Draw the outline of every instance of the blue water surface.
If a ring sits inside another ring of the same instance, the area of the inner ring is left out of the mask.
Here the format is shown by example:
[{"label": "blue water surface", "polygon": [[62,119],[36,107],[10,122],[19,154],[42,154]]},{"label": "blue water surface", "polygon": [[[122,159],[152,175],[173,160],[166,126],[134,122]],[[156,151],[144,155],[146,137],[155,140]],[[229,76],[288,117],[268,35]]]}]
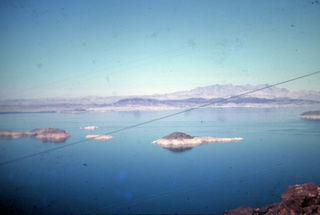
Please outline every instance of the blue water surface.
[{"label": "blue water surface", "polygon": [[[33,138],[9,139],[0,139],[0,163],[5,162],[72,143],[80,142],[71,146],[22,159],[0,166],[0,188],[1,208],[8,214],[164,214],[222,214],[224,210],[232,209],[244,205],[258,207],[280,201],[280,196],[287,186],[312,182],[320,186],[320,172],[318,166],[320,162],[320,121],[301,120],[297,116],[305,110],[292,108],[273,109],[235,108],[207,108],[186,113],[159,121],[111,134],[115,138],[106,142],[91,140],[82,142],[87,134],[102,134],[173,113],[176,111],[82,113],[80,114],[45,113],[19,114],[0,114],[0,130],[28,131],[37,128],[62,128],[72,135],[65,143],[45,143]],[[184,152],[172,152],[150,142],[176,131],[180,131],[195,136],[230,137],[243,137],[244,141],[199,146]],[[98,130],[90,131],[79,129],[86,126],[99,126]]]}]

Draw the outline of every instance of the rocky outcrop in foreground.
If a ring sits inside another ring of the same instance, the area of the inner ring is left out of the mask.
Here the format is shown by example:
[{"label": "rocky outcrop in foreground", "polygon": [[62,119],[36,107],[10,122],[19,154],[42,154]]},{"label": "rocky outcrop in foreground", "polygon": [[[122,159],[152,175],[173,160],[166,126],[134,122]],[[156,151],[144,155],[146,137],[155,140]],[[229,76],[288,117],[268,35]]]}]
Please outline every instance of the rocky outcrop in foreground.
[{"label": "rocky outcrop in foreground", "polygon": [[36,129],[28,132],[24,132],[6,131],[0,132],[0,138],[13,138],[32,137],[36,138],[43,141],[44,142],[62,142],[69,138],[71,135],[69,134],[65,131],[61,129],[47,128],[43,128],[45,129]]},{"label": "rocky outcrop in foreground", "polygon": [[223,138],[203,137],[197,137],[191,136],[181,132],[174,132],[158,140],[151,142],[154,144],[156,144],[175,152],[179,152],[192,149],[193,147],[204,144],[209,144],[219,142],[226,142],[239,141],[244,139],[242,138]]},{"label": "rocky outcrop in foreground", "polygon": [[259,208],[252,208],[248,206],[242,206],[236,209],[227,211],[224,212],[224,215],[264,215],[262,214],[271,215],[303,215],[320,214],[320,187],[318,187],[312,183],[308,183],[308,184],[289,186],[281,196],[281,203],[277,203],[269,205]]},{"label": "rocky outcrop in foreground", "polygon": [[320,110],[316,110],[318,111],[310,111],[302,113],[299,117],[299,118],[313,120],[320,120]]}]

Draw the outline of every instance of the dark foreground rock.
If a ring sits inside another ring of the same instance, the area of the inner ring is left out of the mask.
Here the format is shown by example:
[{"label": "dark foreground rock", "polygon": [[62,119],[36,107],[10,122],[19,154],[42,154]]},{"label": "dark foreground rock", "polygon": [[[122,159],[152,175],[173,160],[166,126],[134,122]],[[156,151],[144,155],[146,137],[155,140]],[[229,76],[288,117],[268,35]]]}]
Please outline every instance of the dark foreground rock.
[{"label": "dark foreground rock", "polygon": [[65,131],[61,129],[47,128],[43,128],[45,129],[37,129],[27,132],[22,132],[8,131],[0,132],[0,138],[15,138],[30,137],[34,137],[43,141],[44,142],[62,142],[69,138],[71,135],[69,134]]},{"label": "dark foreground rock", "polygon": [[271,215],[303,215],[320,214],[320,187],[318,187],[312,183],[308,183],[308,184],[289,186],[281,196],[281,202],[259,208],[252,208],[248,206],[242,206],[236,209],[232,210],[225,211],[223,215],[264,215],[262,214]]}]

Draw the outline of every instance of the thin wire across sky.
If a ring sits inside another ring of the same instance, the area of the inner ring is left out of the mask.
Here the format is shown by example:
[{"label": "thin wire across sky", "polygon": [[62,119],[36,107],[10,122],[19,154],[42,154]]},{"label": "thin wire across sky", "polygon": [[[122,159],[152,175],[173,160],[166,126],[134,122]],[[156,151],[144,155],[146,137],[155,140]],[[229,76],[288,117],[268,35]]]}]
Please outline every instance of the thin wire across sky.
[{"label": "thin wire across sky", "polygon": [[[320,74],[320,71],[315,71],[317,72],[310,73],[300,76],[289,79],[270,85],[250,91],[236,95],[226,98],[221,99],[217,101],[201,105],[174,113],[172,114],[165,115],[161,117],[156,118],[140,123],[129,126],[108,132],[105,133],[99,136],[106,135],[108,135],[135,128],[144,125],[168,118],[188,112],[207,107],[230,100],[237,98],[270,88],[291,82],[308,77]],[[54,151],[79,144],[87,141],[90,139],[84,139],[82,140],[63,145],[53,148],[45,150],[35,153],[24,156],[10,160],[0,163],[0,166],[4,166],[13,163],[27,159],[46,153]]]}]

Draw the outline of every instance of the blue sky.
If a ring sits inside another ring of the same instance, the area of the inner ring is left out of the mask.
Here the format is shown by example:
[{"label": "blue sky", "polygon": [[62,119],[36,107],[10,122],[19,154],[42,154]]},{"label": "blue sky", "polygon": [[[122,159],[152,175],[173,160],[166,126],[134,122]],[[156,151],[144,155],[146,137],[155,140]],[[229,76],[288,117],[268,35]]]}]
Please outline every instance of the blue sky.
[{"label": "blue sky", "polygon": [[[272,84],[302,75],[320,70],[320,3],[312,0],[264,0],[250,0],[168,1],[78,1],[48,1],[1,1],[0,6],[0,99],[17,98],[57,97],[131,95],[139,95],[171,92],[216,84]],[[320,75],[281,86],[291,90],[310,89],[320,91]]]}]

